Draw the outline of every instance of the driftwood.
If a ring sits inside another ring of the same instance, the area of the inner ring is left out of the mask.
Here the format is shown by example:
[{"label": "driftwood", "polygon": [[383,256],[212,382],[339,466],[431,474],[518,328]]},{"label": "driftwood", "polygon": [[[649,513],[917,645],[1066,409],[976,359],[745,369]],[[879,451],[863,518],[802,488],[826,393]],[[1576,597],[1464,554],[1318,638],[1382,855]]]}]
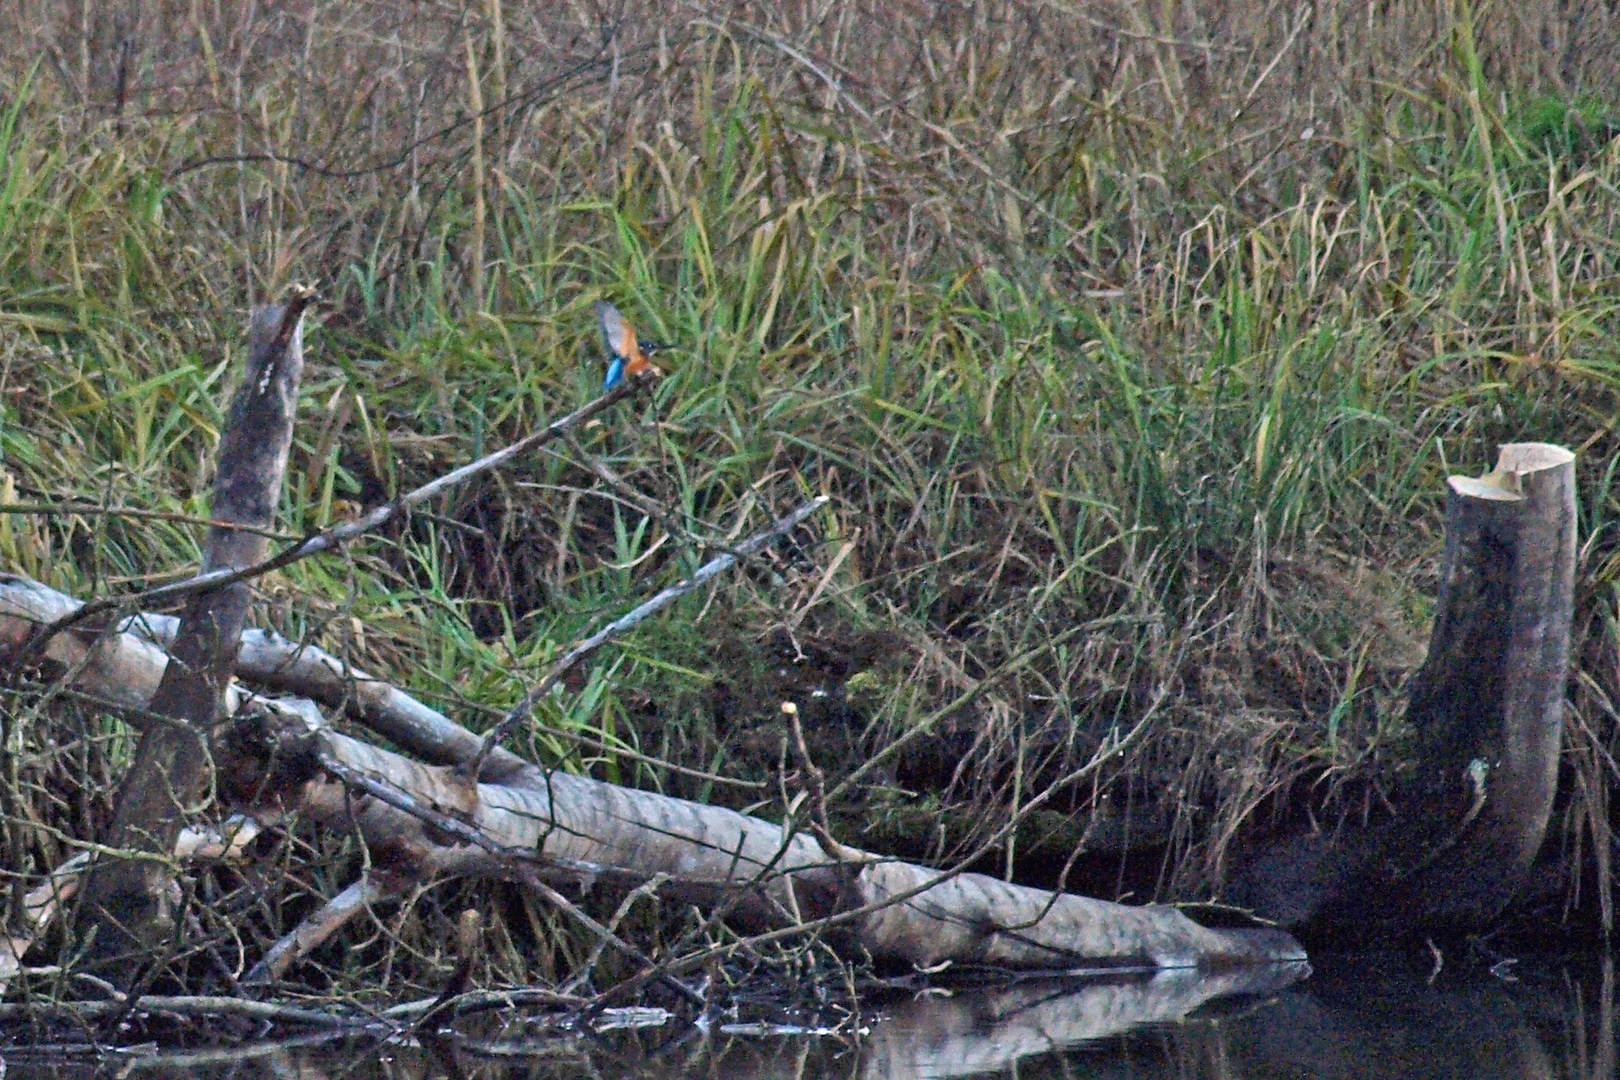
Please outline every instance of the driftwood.
[{"label": "driftwood", "polygon": [[1502,445],[1496,469],[1482,478],[1450,477],[1441,591],[1427,660],[1411,686],[1408,717],[1418,736],[1421,755],[1415,779],[1397,797],[1395,822],[1363,833],[1294,837],[1272,846],[1242,870],[1229,899],[1291,925],[1358,926],[1403,931],[1425,926],[1478,927],[1499,915],[1523,882],[1543,841],[1556,789],[1571,629],[1576,544],[1575,457],[1562,447],[1532,443]]},{"label": "driftwood", "polygon": [[[84,883],[80,927],[91,957],[125,983],[144,965],[131,965],[130,958],[144,958],[173,934],[170,897],[176,869],[169,856],[189,815],[208,798],[212,777],[205,743],[220,715],[251,598],[248,583],[239,580],[194,593],[182,617],[168,664],[148,708],[177,722],[150,725],[143,733],[133,763],[118,790],[107,846],[129,853],[96,858]],[[302,363],[300,330],[302,313],[314,294],[300,289],[288,305],[258,309],[252,318],[247,369],[222,434],[212,512],[219,524],[210,529],[203,550],[203,572],[251,565],[264,557],[269,542],[259,531],[272,525],[290,448]]]},{"label": "driftwood", "polygon": [[[1050,969],[1089,966],[1172,968],[1302,960],[1305,954],[1288,935],[1270,929],[1206,929],[1170,906],[1135,907],[1027,888],[975,874],[949,875],[822,841],[736,812],[541,769],[501,750],[490,756],[483,773],[502,781],[471,784],[451,768],[425,765],[331,731],[308,707],[240,713],[214,751],[231,793],[264,814],[303,813],[345,829],[360,827],[380,869],[406,882],[445,872],[526,880],[546,877],[631,883],[665,875],[667,895],[728,907],[740,921],[786,933],[802,933],[826,919],[835,941],[924,966],[950,960]],[[347,706],[355,716],[414,752],[448,763],[471,761],[481,739],[395,689],[350,671],[321,651],[250,630],[245,636],[238,673]],[[75,675],[81,690],[102,697],[117,687],[151,685],[161,654],[134,632],[111,634],[92,649],[69,634],[60,659],[81,661]],[[57,616],[74,602],[25,578],[0,579],[0,645]],[[161,631],[169,621],[141,616],[129,624]]]},{"label": "driftwood", "polygon": [[[981,875],[928,869],[839,845],[820,821],[804,832],[723,809],[617,787],[526,763],[497,745],[566,668],[605,639],[769,542],[822,505],[813,500],[566,652],[547,678],[482,739],[380,681],[348,668],[320,651],[245,629],[250,577],[335,545],[344,528],[366,529],[569,428],[630,390],[628,384],[521,441],[376,508],[361,521],[312,537],[269,558],[267,536],[288,456],[302,360],[298,325],[312,294],[301,289],[289,305],[255,312],[247,373],[222,437],[211,526],[199,575],[134,599],[183,596],[188,606],[179,620],[140,615],[109,633],[103,616],[118,600],[79,602],[21,578],[0,578],[0,649],[15,661],[51,661],[61,682],[113,704],[142,732],[134,764],[120,787],[110,836],[83,872],[63,867],[50,884],[51,902],[29,909],[37,924],[12,943],[13,960],[69,892],[81,893],[79,929],[92,959],[127,988],[162,967],[162,943],[173,940],[177,838],[188,819],[235,808],[268,825],[294,814],[364,837],[371,857],[366,874],[260,959],[249,980],[271,979],[358,910],[443,874],[497,877],[522,882],[666,985],[693,993],[555,889],[560,881],[605,882],[701,903],[767,936],[825,932],[834,944],[920,965],[962,960],[1021,968],[1190,968],[1304,959],[1292,937],[1271,928],[1207,929],[1173,908],[1126,906],[1020,887]],[[332,731],[315,701],[345,711],[428,764]],[[232,692],[233,675],[302,696],[251,702]],[[1099,749],[1080,779],[1124,747],[1117,740]]]}]

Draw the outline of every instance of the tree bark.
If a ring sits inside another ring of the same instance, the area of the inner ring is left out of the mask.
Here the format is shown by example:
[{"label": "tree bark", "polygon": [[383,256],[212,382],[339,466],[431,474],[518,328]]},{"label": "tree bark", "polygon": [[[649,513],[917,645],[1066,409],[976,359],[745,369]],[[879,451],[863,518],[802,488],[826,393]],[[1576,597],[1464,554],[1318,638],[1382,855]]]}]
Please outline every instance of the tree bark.
[{"label": "tree bark", "polygon": [[1549,443],[1502,445],[1496,470],[1482,479],[1451,477],[1447,506],[1447,535],[1441,591],[1429,654],[1412,687],[1408,718],[1420,738],[1421,754],[1417,778],[1401,804],[1418,824],[1389,855],[1392,879],[1409,918],[1477,926],[1499,915],[1522,883],[1543,841],[1556,790],[1571,630],[1576,549],[1575,455]]},{"label": "tree bark", "polygon": [[[404,693],[350,669],[322,651],[255,630],[245,634],[237,672],[244,678],[348,706],[351,716],[410,750],[445,764],[428,766],[326,729],[311,704],[295,709],[264,707],[223,729],[215,747],[224,797],[272,818],[293,810],[347,831],[358,828],[372,850],[373,870],[407,883],[446,873],[524,879],[535,873],[625,886],[665,875],[667,895],[690,902],[727,905],[742,926],[779,927],[868,908],[831,933],[837,942],[924,966],[946,959],[1031,968],[1215,968],[1304,960],[1304,952],[1288,934],[1270,929],[1212,929],[1169,906],[1136,907],[1022,887],[977,874],[950,875],[841,846],[829,850],[812,837],[758,818],[538,767],[502,750],[490,756],[476,786],[449,766],[476,756],[482,739]],[[154,651],[132,632],[111,637],[73,676],[82,689],[105,696],[117,685],[150,685]],[[31,624],[58,618],[72,601],[36,583],[0,577],[0,643],[26,637]],[[414,814],[337,780],[333,768],[395,793],[418,811]],[[159,617],[130,620],[163,638],[172,625]],[[63,648],[60,663],[81,658],[82,644]]]},{"label": "tree bark", "polygon": [[1571,630],[1576,543],[1575,458],[1568,450],[1547,443],[1504,444],[1495,470],[1483,478],[1450,477],[1441,588],[1427,660],[1412,682],[1407,716],[1417,734],[1419,759],[1414,778],[1397,795],[1395,820],[1365,831],[1290,837],[1268,846],[1239,870],[1226,898],[1289,925],[1405,931],[1430,926],[1471,929],[1497,918],[1522,885],[1545,835],[1556,789]]},{"label": "tree bark", "polygon": [[608,883],[638,883],[660,875],[670,883],[661,892],[683,902],[727,906],[740,927],[756,932],[848,915],[828,933],[833,943],[923,967],[947,960],[1026,969],[1065,969],[1081,966],[1148,968],[1215,968],[1306,959],[1303,950],[1283,931],[1264,928],[1217,929],[1201,926],[1174,907],[1125,905],[1020,886],[979,874],[950,874],[832,843],[724,808],[619,787],[577,775],[536,769],[526,783],[472,785],[454,768],[425,765],[310,723],[311,711],[258,709],[239,717],[216,744],[224,792],[245,812],[301,813],[339,830],[360,832],[371,851],[373,867],[415,882],[446,874],[523,879],[540,872]]},{"label": "tree bark", "polygon": [[[173,932],[176,871],[171,855],[182,826],[212,798],[213,772],[205,742],[221,716],[222,697],[233,673],[250,597],[247,582],[235,582],[195,593],[186,606],[164,673],[148,708],[175,721],[147,726],[115,800],[114,818],[105,843],[120,853],[96,858],[85,881],[78,928],[87,945],[86,962],[127,983],[143,965],[128,961],[151,958]],[[302,366],[300,317],[313,295],[299,292],[288,305],[257,309],[251,320],[247,370],[230,409],[219,450],[212,514],[215,520],[264,530],[272,524],[288,458]],[[265,557],[268,541],[259,533],[218,525],[211,528],[204,546],[203,572],[250,565]]]}]

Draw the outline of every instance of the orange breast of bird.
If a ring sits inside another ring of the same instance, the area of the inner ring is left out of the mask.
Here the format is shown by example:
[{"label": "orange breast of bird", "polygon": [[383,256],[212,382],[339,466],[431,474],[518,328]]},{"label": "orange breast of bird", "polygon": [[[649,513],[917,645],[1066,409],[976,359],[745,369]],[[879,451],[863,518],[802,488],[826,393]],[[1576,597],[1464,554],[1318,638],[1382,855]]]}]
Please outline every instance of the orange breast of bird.
[{"label": "orange breast of bird", "polygon": [[623,361],[623,375],[635,376],[648,369],[652,365],[640,348],[634,329],[613,304],[600,300],[594,305],[605,344],[614,357]]},{"label": "orange breast of bird", "polygon": [[640,349],[634,337],[630,336],[628,346],[622,354],[626,359],[625,372],[627,376],[636,376],[650,367],[650,362]]}]

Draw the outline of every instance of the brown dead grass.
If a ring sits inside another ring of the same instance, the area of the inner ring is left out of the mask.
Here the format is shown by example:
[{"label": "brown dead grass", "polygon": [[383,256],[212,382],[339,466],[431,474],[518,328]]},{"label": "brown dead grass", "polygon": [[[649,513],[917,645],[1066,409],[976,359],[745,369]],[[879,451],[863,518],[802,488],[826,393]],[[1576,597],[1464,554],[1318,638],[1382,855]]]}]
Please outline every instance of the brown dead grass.
[{"label": "brown dead grass", "polygon": [[[304,571],[267,589],[269,620],[308,633],[476,720],[514,698],[548,647],[811,487],[837,496],[817,536],[634,643],[592,683],[594,710],[547,719],[699,765],[761,774],[785,761],[774,699],[798,696],[835,777],[871,763],[849,792],[849,821],[949,860],[1151,711],[1152,735],[1101,780],[1053,805],[1091,845],[1129,805],[1152,864],[1120,891],[1199,896],[1219,887],[1233,842],[1308,816],[1370,814],[1404,751],[1399,691],[1423,649],[1444,470],[1480,471],[1495,440],[1543,436],[1581,445],[1593,528],[1576,685],[1578,781],[1564,830],[1606,848],[1616,692],[1610,478],[1614,387],[1615,147],[1595,134],[1579,155],[1540,158],[1517,117],[1537,94],[1572,103],[1620,87],[1620,19],[1602,2],[665,4],[37,4],[0,0],[0,107],[21,102],[0,239],[6,422],[38,439],[3,462],[29,495],[89,494],[159,509],[200,509],[221,378],[240,312],[293,280],[323,280],[334,304],[308,382],[313,429],[295,452],[287,527],[298,531],[400,489],[535,424],[593,378],[589,301],[610,293],[654,335],[684,344],[653,410],[584,441],[638,490],[679,511],[680,530],[644,525],[593,473],[562,457],[476,487],[354,562]],[[6,565],[82,592],[169,571],[193,555],[186,529],[0,518]],[[11,808],[11,863],[37,878],[59,855]],[[93,790],[50,812],[66,836],[89,835],[103,811]],[[727,797],[604,755],[591,768],[690,795]],[[544,920],[509,897],[513,941],[546,938]],[[396,924],[424,956],[452,916]],[[41,750],[22,771],[30,804],[55,783]],[[549,728],[528,749],[578,762]]]}]

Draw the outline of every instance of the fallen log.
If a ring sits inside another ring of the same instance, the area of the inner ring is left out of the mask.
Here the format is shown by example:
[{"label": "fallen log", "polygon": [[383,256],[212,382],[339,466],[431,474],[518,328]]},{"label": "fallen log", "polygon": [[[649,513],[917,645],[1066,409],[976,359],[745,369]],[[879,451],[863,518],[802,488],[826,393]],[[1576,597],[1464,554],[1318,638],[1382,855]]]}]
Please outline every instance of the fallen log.
[{"label": "fallen log", "polygon": [[[535,766],[498,750],[488,761],[504,782],[473,784],[449,767],[427,765],[336,733],[308,708],[240,711],[214,747],[220,773],[239,805],[280,813],[299,812],[342,829],[359,828],[379,864],[410,879],[460,873],[524,881],[528,875],[637,882],[665,875],[668,896],[731,908],[739,920],[778,935],[826,930],[836,943],[926,967],[948,960],[1040,969],[1087,967],[1209,968],[1305,959],[1303,951],[1287,933],[1267,928],[1214,929],[1201,926],[1171,906],[1136,907],[1013,885],[984,875],[943,872],[852,849],[743,814]],[[373,679],[358,696],[350,672],[351,708],[408,714],[424,744],[459,762],[474,758],[481,738]],[[340,664],[316,650],[249,632],[243,649],[285,686],[302,664],[320,697],[337,693]],[[81,690],[101,696],[113,690],[93,681],[112,672],[127,686],[152,682],[153,650],[134,633],[110,635],[75,675]],[[0,578],[0,637],[27,632],[28,606],[51,593],[35,582]],[[59,599],[31,617],[42,623],[61,611]],[[353,778],[370,780],[357,794]]]}]

